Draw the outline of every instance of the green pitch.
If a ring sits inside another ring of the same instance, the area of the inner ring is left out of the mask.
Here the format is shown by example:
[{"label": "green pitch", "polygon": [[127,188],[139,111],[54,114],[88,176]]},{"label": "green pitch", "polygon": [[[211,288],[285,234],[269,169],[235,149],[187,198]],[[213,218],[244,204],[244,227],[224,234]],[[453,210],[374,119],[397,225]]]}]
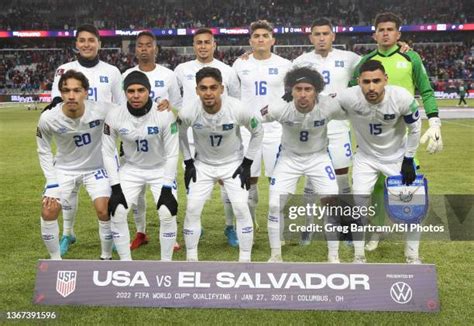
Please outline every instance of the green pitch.
[{"label": "green pitch", "polygon": [[[0,322],[5,321],[5,311],[56,311],[58,324],[126,324],[130,323],[177,324],[240,323],[263,324],[340,324],[344,323],[367,324],[474,324],[474,313],[472,307],[474,288],[474,277],[472,271],[474,246],[473,242],[422,242],[420,251],[424,262],[437,264],[441,312],[437,314],[407,313],[371,313],[304,311],[299,312],[287,311],[205,309],[167,309],[37,306],[32,304],[37,260],[49,257],[41,239],[39,226],[40,202],[44,180],[36,153],[35,130],[40,111],[28,111],[20,106],[0,108],[0,170],[1,174],[0,203],[1,207],[0,250],[1,263],[0,272]],[[424,172],[429,179],[432,193],[441,194],[473,194],[474,178],[471,171],[474,154],[474,120],[445,120],[442,128],[445,150],[440,154],[428,155],[422,146],[418,152]],[[238,257],[238,249],[230,248],[226,243],[223,233],[224,225],[223,210],[218,191],[214,191],[214,197],[206,206],[203,216],[204,236],[200,243],[200,260],[235,261]],[[75,259],[99,259],[99,243],[96,218],[86,193],[82,190],[76,226],[77,243],[73,245],[66,258]],[[147,230],[152,242],[132,253],[135,260],[155,260],[159,259],[158,234],[158,222],[151,194],[148,194]],[[268,193],[266,182],[262,181],[260,187],[260,201],[258,209],[258,218],[261,230],[256,236],[253,259],[257,261],[266,261],[270,255],[266,231],[266,212]],[[326,244],[321,242],[314,242],[308,247],[289,245],[283,247],[284,258],[288,261],[326,261]],[[370,262],[403,262],[403,243],[382,242],[378,251],[367,254]],[[185,210],[185,194],[180,169],[179,182],[179,230],[181,231]],[[347,262],[352,258],[352,251],[341,244],[341,260]],[[183,249],[173,257],[177,260],[185,260],[185,254]],[[130,216],[130,230],[134,233],[134,225]],[[183,244],[182,232],[179,233],[179,242]],[[424,120],[424,129],[428,126]]]}]

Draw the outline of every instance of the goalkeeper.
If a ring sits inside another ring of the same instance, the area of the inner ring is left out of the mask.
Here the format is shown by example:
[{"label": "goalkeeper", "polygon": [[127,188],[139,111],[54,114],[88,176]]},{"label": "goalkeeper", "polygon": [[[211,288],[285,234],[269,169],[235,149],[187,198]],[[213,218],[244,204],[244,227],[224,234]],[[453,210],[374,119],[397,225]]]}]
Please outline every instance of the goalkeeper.
[{"label": "goalkeeper", "polygon": [[[364,56],[356,69],[352,80],[349,86],[357,86],[357,78],[359,74],[359,67],[365,62],[369,60],[376,60],[382,63],[388,76],[388,85],[396,85],[406,88],[413,96],[417,90],[422,98],[424,108],[429,122],[429,128],[423,135],[419,141],[423,144],[428,143],[427,150],[431,155],[444,149],[441,134],[441,122],[438,116],[438,109],[433,90],[430,84],[429,79],[422,61],[418,53],[412,50],[405,53],[400,53],[400,47],[396,44],[401,35],[400,31],[401,21],[400,17],[390,12],[385,12],[377,15],[375,19],[375,32],[373,36],[377,44],[377,49]],[[383,207],[383,189],[385,178],[381,177],[377,182],[374,190],[374,194],[379,208]],[[371,240],[366,246],[366,250],[372,251],[378,247],[379,234],[374,234]],[[384,215],[385,214],[381,213],[376,215],[381,218],[379,223],[383,223]]]}]

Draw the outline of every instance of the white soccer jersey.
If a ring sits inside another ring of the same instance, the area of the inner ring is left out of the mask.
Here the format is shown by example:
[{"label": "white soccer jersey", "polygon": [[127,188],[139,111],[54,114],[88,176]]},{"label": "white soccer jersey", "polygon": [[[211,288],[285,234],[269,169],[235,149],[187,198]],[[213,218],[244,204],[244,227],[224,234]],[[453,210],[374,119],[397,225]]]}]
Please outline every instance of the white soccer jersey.
[{"label": "white soccer jersey", "polygon": [[61,65],[56,71],[52,89],[52,97],[61,96],[58,86],[59,80],[62,74],[68,70],[75,70],[84,74],[87,78],[89,82],[88,99],[90,100],[104,102],[110,102],[118,104],[125,103],[126,101],[124,92],[122,88],[122,78],[120,72],[117,67],[101,61],[95,66],[90,68],[82,66],[77,60]]},{"label": "white soccer jersey", "polygon": [[152,100],[158,103],[162,100],[166,99],[170,102],[173,107],[177,109],[181,108],[182,103],[182,99],[180,94],[180,90],[178,85],[175,73],[171,70],[163,66],[156,64],[155,69],[151,71],[146,72],[139,69],[139,66],[136,66],[125,71],[122,76],[124,80],[126,76],[133,71],[139,71],[144,73],[148,78],[150,82],[151,88],[150,96]]},{"label": "white soccer jersey", "polygon": [[282,153],[288,152],[294,154],[301,155],[305,155],[322,151],[326,151],[328,145],[327,130],[327,124],[332,119],[343,119],[347,116],[335,99],[328,95],[320,95],[318,101],[312,111],[304,114],[298,111],[295,106],[293,101],[289,102],[280,99],[273,102],[261,110],[262,121],[278,121],[282,126],[283,130],[281,140],[281,149]]},{"label": "white soccer jersey", "polygon": [[[57,180],[56,169],[72,172],[87,172],[104,167],[103,163],[101,149],[101,140],[104,121],[107,111],[116,106],[109,103],[98,103],[91,101],[85,101],[85,111],[82,117],[75,119],[71,119],[64,114],[62,109],[63,103],[59,104],[53,108],[42,113],[40,117],[37,129],[37,144],[40,163],[42,169],[47,180],[47,184],[58,184]],[[56,156],[52,152],[52,147],[53,137],[56,144]]]},{"label": "white soccer jersey", "polygon": [[[355,53],[350,51],[341,50],[334,48],[328,53],[327,57],[323,57],[313,51],[305,53],[296,58],[292,63],[296,66],[309,66],[318,71],[323,77],[325,84],[324,93],[337,93],[347,88],[359,61],[360,61],[361,57]],[[349,124],[345,121],[331,121],[328,125],[328,133],[331,134],[341,132],[347,132],[349,129]]]},{"label": "white soccer jersey", "polygon": [[187,128],[192,128],[196,150],[195,159],[211,165],[216,165],[230,163],[238,160],[242,160],[244,155],[241,135],[240,126],[245,126],[250,132],[252,136],[245,157],[253,160],[261,144],[263,137],[263,129],[258,117],[245,108],[240,100],[229,96],[222,96],[222,105],[220,111],[214,114],[209,114],[204,111],[201,100],[196,100],[192,105],[186,106],[179,112],[179,118],[180,142],[184,158],[186,160],[191,158],[187,136]]},{"label": "white soccer jersey", "polygon": [[102,151],[104,159],[104,164],[110,177],[111,186],[120,183],[115,154],[116,144],[116,139],[119,138],[123,142],[124,156],[124,165],[130,165],[137,168],[144,169],[153,169],[158,168],[164,165],[165,174],[163,177],[163,184],[172,186],[175,179],[179,149],[178,131],[175,118],[172,112],[167,111],[159,112],[154,102],[152,107],[148,113],[140,117],[136,117],[129,113],[126,105],[121,105],[108,113],[105,121],[102,139]]},{"label": "white soccer jersey", "polygon": [[[251,110],[254,114],[259,115],[259,110],[277,98],[281,98],[285,94],[284,85],[284,77],[292,65],[290,61],[272,53],[270,58],[265,60],[256,60],[253,55],[249,56],[248,60],[237,59],[234,63],[233,67],[239,77],[241,85],[241,90],[240,97],[246,108]],[[279,123],[264,123],[264,129],[266,137],[281,137],[281,127]]]},{"label": "white soccer jersey", "polygon": [[225,89],[224,93],[237,98],[240,96],[240,84],[235,72],[231,67],[216,59],[214,59],[209,63],[201,63],[198,59],[179,64],[175,69],[176,76],[178,81],[178,84],[181,89],[183,98],[183,106],[188,105],[198,98],[196,91],[196,83],[195,74],[201,69],[205,67],[211,67],[219,69],[222,75],[223,83]]},{"label": "white soccer jersey", "polygon": [[412,95],[404,88],[397,86],[385,86],[385,92],[384,99],[379,104],[370,104],[365,98],[360,87],[356,86],[340,92],[336,97],[341,105],[347,113],[348,117],[352,124],[355,134],[359,150],[370,156],[374,156],[381,161],[389,162],[399,160],[407,150],[408,156],[413,156],[418,145],[418,139],[410,140],[407,148],[407,125],[416,130],[410,132],[409,135],[417,133],[419,139],[420,123],[418,109],[418,104]]}]

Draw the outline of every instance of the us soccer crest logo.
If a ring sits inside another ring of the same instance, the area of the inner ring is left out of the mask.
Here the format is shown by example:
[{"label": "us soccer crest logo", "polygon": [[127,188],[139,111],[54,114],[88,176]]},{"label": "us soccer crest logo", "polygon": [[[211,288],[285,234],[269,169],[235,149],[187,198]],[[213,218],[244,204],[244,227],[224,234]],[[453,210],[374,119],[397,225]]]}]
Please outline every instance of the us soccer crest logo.
[{"label": "us soccer crest logo", "polygon": [[61,296],[65,298],[74,292],[76,287],[77,273],[77,271],[58,271],[57,278],[56,286],[56,290]]}]

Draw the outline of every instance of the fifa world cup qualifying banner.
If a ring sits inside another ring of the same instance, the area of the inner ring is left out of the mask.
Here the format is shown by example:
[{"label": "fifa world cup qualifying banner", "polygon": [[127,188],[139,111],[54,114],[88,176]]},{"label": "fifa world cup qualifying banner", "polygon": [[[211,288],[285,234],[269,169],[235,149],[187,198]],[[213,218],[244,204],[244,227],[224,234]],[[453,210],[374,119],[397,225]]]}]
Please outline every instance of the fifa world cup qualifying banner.
[{"label": "fifa world cup qualifying banner", "polygon": [[35,304],[60,305],[121,306],[157,307],[234,308],[300,310],[402,311],[438,312],[440,308],[437,287],[436,269],[434,265],[378,264],[277,263],[186,262],[131,261],[133,262],[106,261],[64,260],[60,261],[40,260],[38,266],[35,293],[33,300]]}]

